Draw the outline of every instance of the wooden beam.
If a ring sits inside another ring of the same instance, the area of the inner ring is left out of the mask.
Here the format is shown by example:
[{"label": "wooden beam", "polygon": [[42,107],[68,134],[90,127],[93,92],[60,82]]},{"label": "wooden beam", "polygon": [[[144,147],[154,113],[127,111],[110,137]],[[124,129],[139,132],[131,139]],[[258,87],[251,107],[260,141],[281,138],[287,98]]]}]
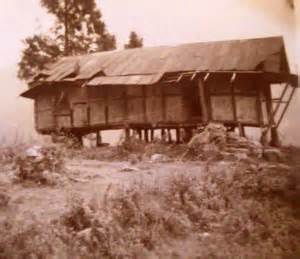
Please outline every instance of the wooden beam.
[{"label": "wooden beam", "polygon": [[238,123],[239,133],[240,136],[242,137],[246,137],[245,131],[245,127],[240,123]]},{"label": "wooden beam", "polygon": [[230,88],[232,106],[233,110],[234,120],[237,124],[238,123],[237,112],[236,102],[235,97],[235,85],[233,80],[231,83],[231,90]]},{"label": "wooden beam", "polygon": [[232,83],[235,81],[236,77],[236,73],[233,73],[231,78],[230,81]]},{"label": "wooden beam", "polygon": [[102,142],[102,140],[101,131],[97,131],[96,134],[96,145],[97,147],[101,146]]},{"label": "wooden beam", "polygon": [[165,129],[161,129],[161,140],[164,144],[166,141],[166,133]]},{"label": "wooden beam", "polygon": [[130,139],[130,128],[129,127],[125,127],[124,131],[125,129],[125,141],[129,141]]},{"label": "wooden beam", "polygon": [[172,138],[171,129],[167,129],[168,135],[168,142],[171,143],[172,143]]},{"label": "wooden beam", "polygon": [[109,107],[108,92],[108,87],[105,87],[104,90],[104,99],[105,107],[104,105],[105,124],[108,124],[109,122]]},{"label": "wooden beam", "polygon": [[145,85],[143,86],[142,87],[142,98],[143,102],[142,100],[143,104],[143,115],[144,123],[148,122],[147,121],[147,106],[146,102],[147,98],[146,91],[147,90]]},{"label": "wooden beam", "polygon": [[154,140],[154,130],[152,127],[150,130],[150,141],[153,142]]},{"label": "wooden beam", "polygon": [[202,113],[202,121],[205,123],[207,123],[209,119],[208,109],[207,104],[207,97],[205,93],[205,86],[203,81],[202,78],[199,78],[198,82],[198,86],[200,101]]},{"label": "wooden beam", "polygon": [[129,117],[128,101],[128,86],[126,86],[123,93],[124,103],[124,116],[123,120],[126,121],[128,121]]},{"label": "wooden beam", "polygon": [[277,127],[275,126],[275,122],[273,114],[274,114],[273,112],[272,97],[271,88],[270,84],[266,83],[265,82],[264,89],[266,102],[266,106],[267,110],[269,124],[268,126],[271,132],[271,138],[270,145],[273,146],[280,146],[279,136],[277,131]]},{"label": "wooden beam", "polygon": [[210,73],[206,73],[206,75],[205,75],[203,80],[205,83],[208,79],[210,75]]},{"label": "wooden beam", "polygon": [[176,142],[177,144],[181,143],[181,133],[180,135],[181,131],[180,133],[180,128],[176,128]]},{"label": "wooden beam", "polygon": [[182,73],[178,78],[176,81],[176,83],[179,83],[182,78],[183,78],[184,74]]},{"label": "wooden beam", "polygon": [[145,142],[148,143],[149,141],[149,133],[148,129],[144,129]]},{"label": "wooden beam", "polygon": [[166,119],[166,98],[164,90],[164,88],[160,86],[161,87],[161,91],[162,111],[163,115],[162,113],[163,121],[167,120]]},{"label": "wooden beam", "polygon": [[141,142],[142,139],[142,130],[141,129],[137,129],[137,131],[138,137]]},{"label": "wooden beam", "polygon": [[285,107],[284,108],[284,109],[277,123],[276,127],[278,128],[288,108],[290,104],[296,90],[295,86],[294,88],[293,86],[292,92],[291,92],[288,100]]}]

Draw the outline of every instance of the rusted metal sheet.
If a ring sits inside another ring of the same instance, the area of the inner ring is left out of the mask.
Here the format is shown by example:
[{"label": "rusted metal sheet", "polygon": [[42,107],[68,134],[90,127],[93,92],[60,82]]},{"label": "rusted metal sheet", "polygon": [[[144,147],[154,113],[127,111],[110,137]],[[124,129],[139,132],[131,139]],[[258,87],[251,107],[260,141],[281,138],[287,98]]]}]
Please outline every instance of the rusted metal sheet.
[{"label": "rusted metal sheet", "polygon": [[95,53],[87,55],[74,57],[66,57],[51,65],[47,71],[43,71],[43,77],[36,77],[37,82],[32,85],[38,85],[21,94],[25,97],[32,98],[43,88],[50,88],[42,83],[61,82],[69,82],[84,81],[88,86],[109,85],[149,85],[157,83],[162,79],[164,74],[170,73],[193,72],[255,72],[272,72],[272,74],[282,77],[281,72],[288,73],[288,71],[281,71],[282,67],[278,65],[282,63],[287,63],[284,51],[284,43],[282,37],[265,38],[211,42],[185,44],[177,46],[170,46],[143,48]]},{"label": "rusted metal sheet", "polygon": [[159,75],[156,74],[152,75],[140,75],[120,76],[103,76],[97,77],[91,80],[88,84],[88,86],[109,85],[150,85],[155,83],[158,82],[162,75]]},{"label": "rusted metal sheet", "polygon": [[114,51],[96,53],[83,56],[63,58],[51,66],[45,74],[50,75],[44,80],[49,81],[57,81],[62,80],[76,71],[77,75],[70,78],[68,80],[88,79],[101,71],[108,76],[114,76],[138,74],[152,74],[181,71],[191,71],[196,70],[200,71],[217,70],[255,70],[258,65],[263,62],[270,56],[281,52],[283,46],[284,46],[282,37],[272,37],[266,38],[242,40],[196,43],[167,47],[156,47],[132,49],[128,50]]}]

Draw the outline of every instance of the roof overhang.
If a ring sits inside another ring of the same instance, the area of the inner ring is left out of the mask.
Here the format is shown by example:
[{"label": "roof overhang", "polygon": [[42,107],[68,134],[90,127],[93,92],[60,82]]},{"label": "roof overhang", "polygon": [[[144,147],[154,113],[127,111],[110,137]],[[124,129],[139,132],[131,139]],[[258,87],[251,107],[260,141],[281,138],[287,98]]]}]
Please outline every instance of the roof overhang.
[{"label": "roof overhang", "polygon": [[156,83],[159,82],[163,75],[164,74],[149,74],[145,75],[136,75],[116,76],[104,76],[96,77],[88,82],[87,85],[88,86],[110,85],[151,85]]},{"label": "roof overhang", "polygon": [[133,75],[119,76],[99,76],[94,78],[89,81],[83,82],[84,81],[78,82],[55,82],[51,83],[47,82],[41,82],[35,85],[31,88],[21,94],[22,97],[33,98],[41,92],[59,88],[61,85],[68,86],[82,86],[84,82],[84,86],[125,85],[152,85],[160,82],[165,83],[178,83],[184,79],[193,80],[199,76],[204,78],[208,75],[219,74],[249,74],[263,77],[263,79],[272,84],[284,83],[288,83],[294,87],[298,87],[299,79],[297,75],[285,73],[278,73],[259,71],[186,71],[184,72],[177,72],[169,74],[168,73],[162,74]]}]

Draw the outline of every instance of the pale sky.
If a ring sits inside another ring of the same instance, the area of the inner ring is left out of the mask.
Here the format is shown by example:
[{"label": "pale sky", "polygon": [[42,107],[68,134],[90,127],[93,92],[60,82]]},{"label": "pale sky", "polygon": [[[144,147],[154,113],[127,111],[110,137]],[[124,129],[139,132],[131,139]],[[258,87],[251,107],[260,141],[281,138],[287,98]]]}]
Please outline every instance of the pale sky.
[{"label": "pale sky", "polygon": [[[144,39],[146,46],[176,44],[180,43],[224,39],[257,37],[282,34],[282,30],[286,32],[292,21],[287,6],[276,4],[285,0],[220,0],[216,1],[196,0],[98,0],[99,6],[103,14],[103,18],[110,32],[116,35],[120,48],[125,43],[131,30],[136,30]],[[2,36],[0,48],[0,68],[11,64],[15,64],[19,58],[22,45],[22,39],[35,33],[46,31],[51,25],[53,17],[45,12],[47,11],[40,7],[39,0],[0,0],[0,31]],[[273,6],[270,8],[270,1]]]},{"label": "pale sky", "polygon": [[[203,0],[97,0],[103,15],[103,19],[109,31],[116,35],[119,49],[127,41],[130,31],[134,30],[142,36],[146,46],[165,45],[174,45],[182,43],[230,39],[237,39],[280,35],[284,37],[292,70],[296,71],[296,62],[295,19],[292,11],[287,5],[285,0],[219,0],[215,1]],[[39,0],[0,0],[0,31],[1,35],[0,50],[0,85],[1,89],[0,102],[0,138],[3,130],[10,133],[12,128],[33,132],[33,124],[32,101],[18,97],[21,92],[27,88],[24,82],[19,81],[16,76],[17,66],[21,53],[23,39],[36,33],[47,31],[53,22],[53,17],[45,12],[47,11],[40,7]],[[298,114],[300,98],[298,94],[298,99],[294,99],[294,104],[289,111],[289,117],[294,118],[294,114]],[[293,120],[287,120],[288,128],[297,133],[299,129],[300,122]],[[298,9],[299,13],[298,17],[300,22],[300,0],[295,0],[299,4]],[[300,60],[300,45],[297,54]],[[296,135],[290,134],[292,140]]]}]

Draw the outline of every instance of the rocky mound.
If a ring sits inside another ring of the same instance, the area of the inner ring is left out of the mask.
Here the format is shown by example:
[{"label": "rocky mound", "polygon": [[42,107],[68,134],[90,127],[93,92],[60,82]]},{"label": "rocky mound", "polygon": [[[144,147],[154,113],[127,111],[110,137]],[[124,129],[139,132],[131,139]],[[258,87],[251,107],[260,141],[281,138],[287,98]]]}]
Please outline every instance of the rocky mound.
[{"label": "rocky mound", "polygon": [[188,149],[184,155],[184,157],[194,157],[198,159],[207,160],[241,160],[251,158],[264,158],[270,161],[281,161],[283,158],[280,150],[274,148],[262,146],[259,142],[243,137],[239,136],[236,132],[230,132],[221,124],[213,123],[209,123],[201,132],[197,134],[192,138],[188,144]]}]

